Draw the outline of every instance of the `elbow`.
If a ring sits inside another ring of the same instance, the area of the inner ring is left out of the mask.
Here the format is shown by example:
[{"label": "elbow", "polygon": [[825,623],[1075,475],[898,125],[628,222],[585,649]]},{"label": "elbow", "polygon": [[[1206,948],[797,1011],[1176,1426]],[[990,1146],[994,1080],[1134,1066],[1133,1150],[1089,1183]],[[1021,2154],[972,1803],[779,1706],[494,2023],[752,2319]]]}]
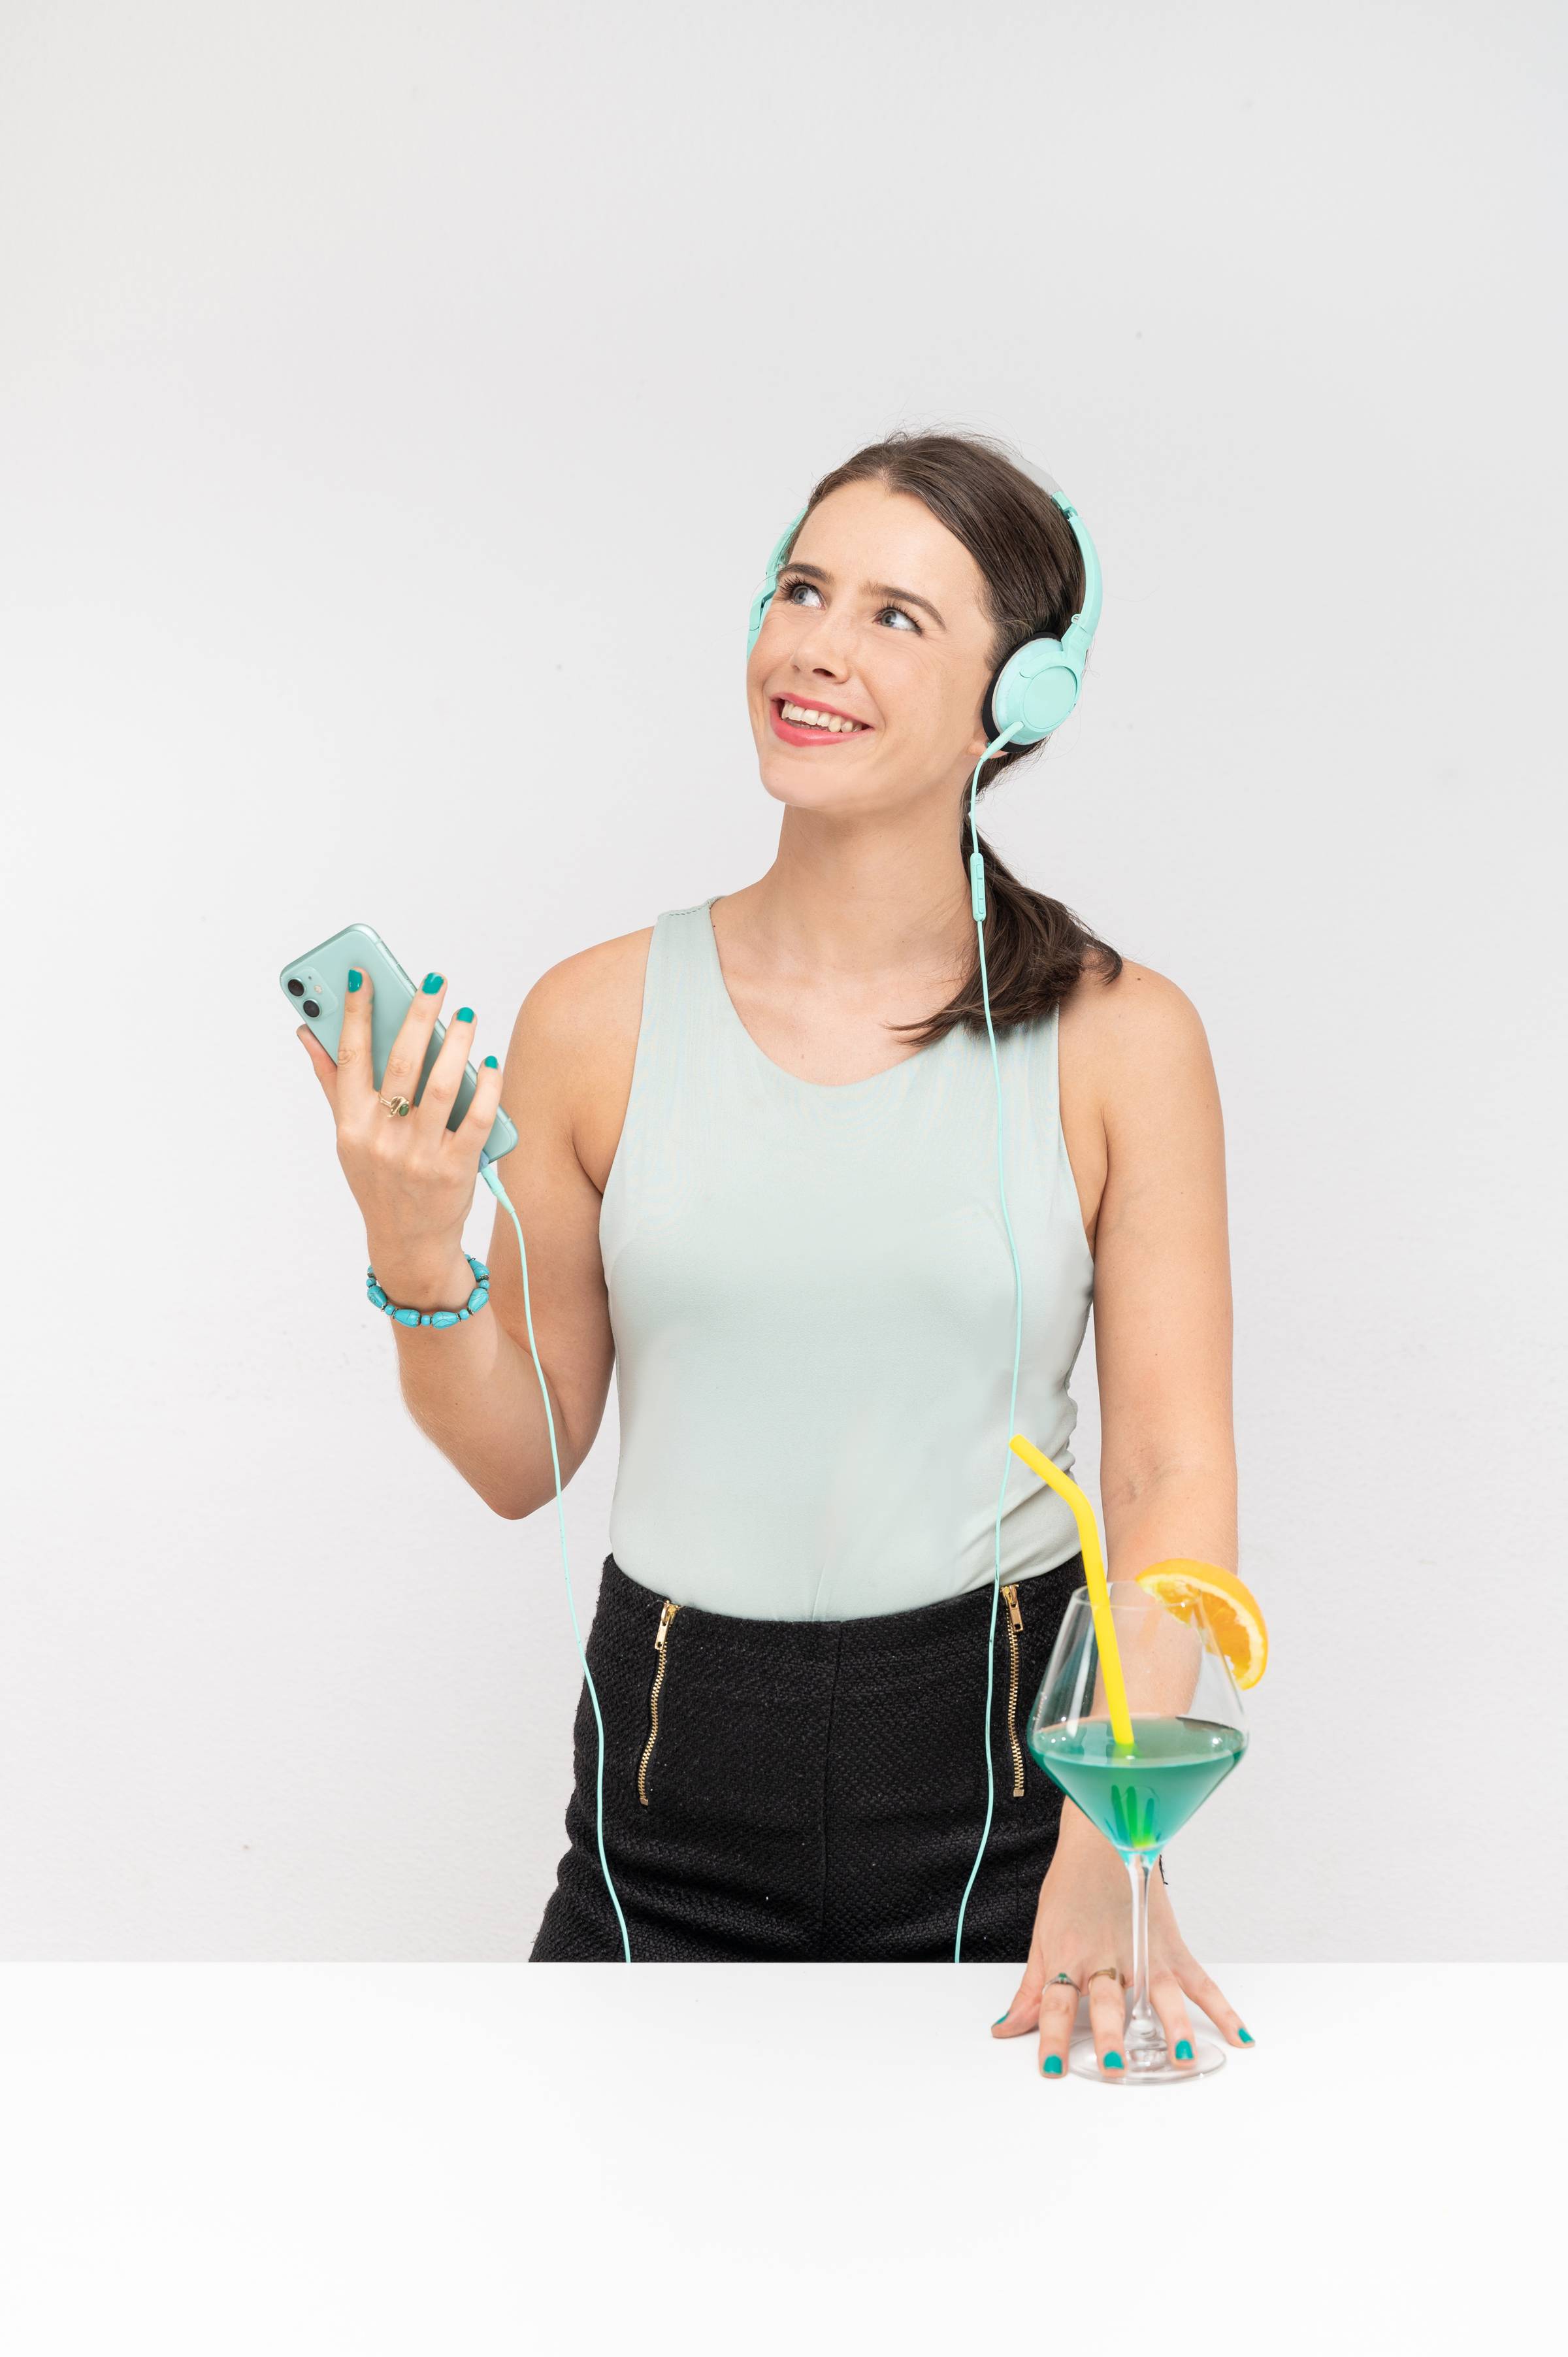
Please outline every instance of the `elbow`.
[{"label": "elbow", "polygon": [[[534,1496],[522,1499],[509,1498],[502,1500],[488,1498],[484,1501],[498,1517],[510,1523],[521,1523],[537,1512],[542,1501]],[[553,1488],[550,1495],[553,1498]]]},{"label": "elbow", "polygon": [[[514,1523],[526,1521],[543,1508],[554,1503],[556,1492],[553,1477],[547,1487],[501,1499],[486,1499],[492,1512],[502,1519]],[[563,1493],[569,1483],[576,1468],[563,1465],[562,1486]]]},{"label": "elbow", "polygon": [[533,1510],[529,1505],[520,1505],[486,1499],[485,1502],[495,1515],[509,1522],[521,1522]]},{"label": "elbow", "polygon": [[486,1500],[497,1515],[510,1522],[522,1522],[554,1501],[556,1494],[554,1463],[558,1460],[563,1494],[589,1453],[597,1432],[603,1404],[601,1397],[598,1411],[580,1420],[575,1412],[570,1415],[556,1394],[553,1429],[553,1453],[546,1446],[542,1460],[515,1466],[516,1480],[508,1482],[502,1493]]}]

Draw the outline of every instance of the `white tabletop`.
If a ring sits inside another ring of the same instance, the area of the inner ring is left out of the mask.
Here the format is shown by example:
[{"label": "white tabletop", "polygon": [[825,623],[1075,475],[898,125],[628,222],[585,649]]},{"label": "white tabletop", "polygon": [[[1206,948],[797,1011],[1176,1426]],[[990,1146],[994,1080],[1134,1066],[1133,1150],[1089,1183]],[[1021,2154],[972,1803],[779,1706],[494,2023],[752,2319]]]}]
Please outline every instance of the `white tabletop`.
[{"label": "white tabletop", "polygon": [[1144,2091],[1040,2078],[1032,2038],[997,2044],[988,2034],[1017,1976],[987,1965],[11,1964],[4,1976],[0,2105],[5,2255],[0,2273],[0,2333],[16,2357],[147,2349],[213,2357],[620,2351],[850,2352],[1056,2352],[1069,2330],[1128,2350],[1380,2352],[1497,2346],[1531,2319],[1544,2326],[1563,2229],[1562,2014],[1568,1966],[1214,1965],[1259,2041],[1205,2079]]}]

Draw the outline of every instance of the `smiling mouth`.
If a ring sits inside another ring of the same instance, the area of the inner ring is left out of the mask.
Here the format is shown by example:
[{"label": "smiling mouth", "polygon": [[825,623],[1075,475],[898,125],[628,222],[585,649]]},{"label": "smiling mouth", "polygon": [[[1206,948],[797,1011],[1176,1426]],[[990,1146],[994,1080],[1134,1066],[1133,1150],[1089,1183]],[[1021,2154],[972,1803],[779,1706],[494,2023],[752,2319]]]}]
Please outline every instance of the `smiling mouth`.
[{"label": "smiling mouth", "polygon": [[874,731],[868,724],[855,722],[844,726],[840,716],[827,716],[824,721],[792,720],[785,717],[786,704],[797,713],[820,709],[790,698],[776,696],[769,699],[771,723],[776,737],[791,746],[809,747],[840,745]]}]

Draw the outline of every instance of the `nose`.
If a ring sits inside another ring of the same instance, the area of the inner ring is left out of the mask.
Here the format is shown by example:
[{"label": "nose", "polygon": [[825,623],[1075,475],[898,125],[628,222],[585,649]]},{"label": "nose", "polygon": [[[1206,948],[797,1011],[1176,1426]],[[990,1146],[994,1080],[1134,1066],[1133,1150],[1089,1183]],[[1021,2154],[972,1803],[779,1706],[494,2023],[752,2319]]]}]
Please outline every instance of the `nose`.
[{"label": "nose", "polygon": [[852,666],[848,656],[846,640],[852,622],[836,628],[832,615],[820,611],[812,616],[811,624],[796,640],[793,651],[793,664],[801,672],[842,681],[846,678]]}]

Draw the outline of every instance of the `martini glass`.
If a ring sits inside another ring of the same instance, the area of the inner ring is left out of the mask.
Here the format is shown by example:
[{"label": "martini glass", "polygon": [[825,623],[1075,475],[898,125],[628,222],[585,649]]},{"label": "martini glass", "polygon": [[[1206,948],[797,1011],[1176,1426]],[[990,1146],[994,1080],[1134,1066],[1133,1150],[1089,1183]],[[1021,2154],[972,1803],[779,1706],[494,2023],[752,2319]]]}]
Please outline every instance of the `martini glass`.
[{"label": "martini glass", "polygon": [[1108,2075],[1101,2072],[1092,2036],[1078,2038],[1069,2048],[1069,2072],[1110,2084],[1174,2083],[1224,2066],[1224,2045],[1194,2033],[1194,2061],[1179,2065],[1168,2060],[1165,2032],[1148,1998],[1148,1875],[1165,1846],[1232,1770],[1247,1746],[1245,1713],[1229,1663],[1218,1645],[1199,1596],[1173,1610],[1132,1581],[1112,1581],[1108,1592],[1133,1737],[1131,1749],[1117,1741],[1108,1710],[1089,1589],[1081,1587],[1070,1598],[1026,1726],[1029,1754],[1123,1857],[1133,1884],[1133,1996],[1122,2042],[1124,2071]]}]

